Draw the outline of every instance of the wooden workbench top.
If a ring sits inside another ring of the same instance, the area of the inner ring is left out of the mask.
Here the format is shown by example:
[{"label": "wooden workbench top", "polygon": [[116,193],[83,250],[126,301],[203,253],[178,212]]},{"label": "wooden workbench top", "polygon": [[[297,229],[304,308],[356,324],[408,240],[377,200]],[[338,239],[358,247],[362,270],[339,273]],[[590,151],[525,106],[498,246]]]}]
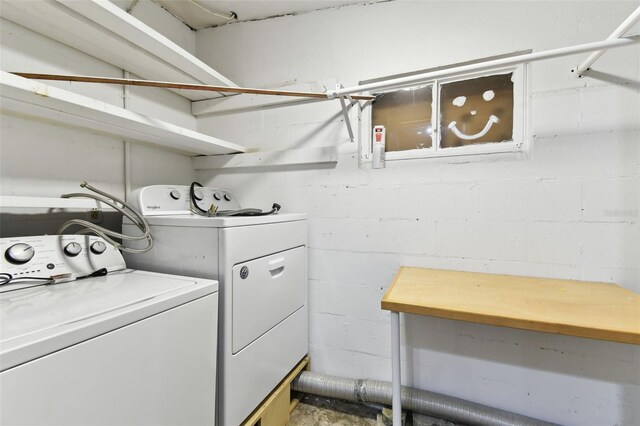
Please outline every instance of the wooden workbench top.
[{"label": "wooden workbench top", "polygon": [[640,344],[640,295],[614,284],[465,272],[418,268],[402,267],[382,299],[382,309],[393,311],[452,319],[567,335],[634,344]]}]

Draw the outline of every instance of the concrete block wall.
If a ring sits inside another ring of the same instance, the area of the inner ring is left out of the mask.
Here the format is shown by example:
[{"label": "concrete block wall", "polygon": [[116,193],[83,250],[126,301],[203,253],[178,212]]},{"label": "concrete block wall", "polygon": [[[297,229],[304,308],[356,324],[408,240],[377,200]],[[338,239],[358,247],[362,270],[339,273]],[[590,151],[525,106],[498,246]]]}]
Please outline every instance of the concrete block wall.
[{"label": "concrete block wall", "polygon": [[[337,101],[198,118],[198,128],[258,150],[338,146],[340,154],[336,167],[288,167],[200,171],[197,176],[202,183],[236,191],[244,205],[267,208],[276,200],[285,210],[309,213],[310,350],[315,372],[390,380],[389,319],[379,308],[379,300],[400,265],[612,282],[640,292],[640,94],[640,53],[636,47],[607,52],[595,67],[606,79],[574,79],[569,70],[585,58],[584,54],[534,64],[529,67],[529,151],[526,155],[394,161],[379,171],[360,163],[360,149],[368,130],[363,128],[357,141],[350,144]],[[265,87],[334,80],[349,86],[366,79],[526,49],[538,51],[604,39],[638,6],[637,2],[419,2],[399,1],[346,7],[255,22],[233,24],[197,32],[197,56],[242,86]],[[640,377],[638,347],[414,316],[403,316],[403,383],[468,399],[552,421],[573,425],[639,424]]]},{"label": "concrete block wall", "polygon": [[[86,180],[95,186],[119,197],[125,196],[125,182],[124,141],[118,138],[93,133],[3,112],[1,118],[0,194],[41,197],[57,197],[64,192],[77,192],[81,181]],[[123,70],[43,36],[32,30],[2,19],[0,23],[0,40],[1,46],[0,69],[10,71],[61,74],[88,75],[123,78]],[[131,147],[131,184],[133,188],[157,183],[190,183],[194,175],[189,156],[134,142]],[[173,93],[158,89],[130,88],[127,99],[127,108],[140,113],[192,129],[196,129],[196,122],[190,111],[190,101]],[[195,47],[195,33],[155,3],[144,1],[138,3],[132,14],[187,49],[193,51]],[[118,106],[123,107],[123,90],[122,86],[58,82],[46,82],[52,85]],[[33,209],[23,213],[35,213]],[[26,226],[23,232],[29,232]]]}]

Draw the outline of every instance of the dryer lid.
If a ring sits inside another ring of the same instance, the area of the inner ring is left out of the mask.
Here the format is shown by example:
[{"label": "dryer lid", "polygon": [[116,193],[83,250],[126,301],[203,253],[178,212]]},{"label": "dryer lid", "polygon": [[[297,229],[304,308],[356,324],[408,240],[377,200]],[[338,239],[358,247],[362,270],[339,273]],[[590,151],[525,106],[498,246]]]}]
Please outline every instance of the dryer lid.
[{"label": "dryer lid", "polygon": [[139,271],[126,270],[104,276],[51,285],[44,285],[0,293],[0,370],[6,369],[132,323],[217,291],[219,285],[215,281]]}]

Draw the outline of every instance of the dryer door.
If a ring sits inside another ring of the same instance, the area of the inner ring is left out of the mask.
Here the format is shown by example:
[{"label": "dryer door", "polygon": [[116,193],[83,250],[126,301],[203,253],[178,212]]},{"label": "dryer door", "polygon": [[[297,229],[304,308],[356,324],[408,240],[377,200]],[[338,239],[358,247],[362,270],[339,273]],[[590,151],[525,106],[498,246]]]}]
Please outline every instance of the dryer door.
[{"label": "dryer door", "polygon": [[232,305],[232,353],[236,354],[306,304],[307,296],[307,269],[306,246],[274,254],[233,266]]}]

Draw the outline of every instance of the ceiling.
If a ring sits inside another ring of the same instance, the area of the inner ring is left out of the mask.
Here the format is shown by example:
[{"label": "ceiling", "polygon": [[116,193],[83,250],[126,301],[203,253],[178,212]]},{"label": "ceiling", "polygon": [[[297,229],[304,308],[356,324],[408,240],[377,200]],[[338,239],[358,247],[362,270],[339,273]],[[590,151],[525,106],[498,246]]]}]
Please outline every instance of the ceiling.
[{"label": "ceiling", "polygon": [[[282,15],[309,11],[344,5],[368,2],[366,0],[234,0],[153,0],[194,29],[200,29],[233,22],[261,19]],[[231,12],[234,12],[237,18],[231,18]]]}]

